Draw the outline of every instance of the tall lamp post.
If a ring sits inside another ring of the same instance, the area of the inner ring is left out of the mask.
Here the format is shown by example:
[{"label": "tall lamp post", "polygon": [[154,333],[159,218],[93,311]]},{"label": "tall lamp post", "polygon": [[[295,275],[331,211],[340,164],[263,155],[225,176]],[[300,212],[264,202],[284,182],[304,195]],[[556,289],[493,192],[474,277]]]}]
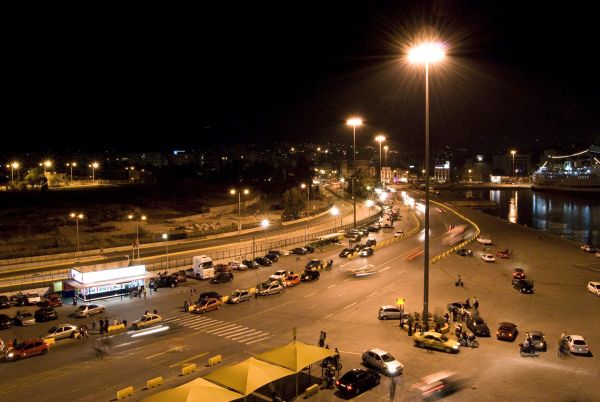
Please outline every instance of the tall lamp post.
[{"label": "tall lamp post", "polygon": [[512,156],[512,167],[511,176],[514,176],[515,174],[515,155],[517,151],[515,150],[511,150],[510,152]]},{"label": "tall lamp post", "polygon": [[380,183],[383,184],[382,171],[382,143],[387,138],[383,135],[379,135],[375,137],[375,141],[379,142],[379,169]]},{"label": "tall lamp post", "polygon": [[334,226],[333,231],[335,232],[337,228],[336,225],[336,218],[339,214],[340,213],[339,209],[335,206],[333,206],[330,210],[330,212],[333,217]]},{"label": "tall lamp post", "polygon": [[77,165],[77,163],[76,162],[72,162],[70,163],[66,163],[66,166],[70,168],[70,181],[72,184],[73,178],[73,167],[76,167]]},{"label": "tall lamp post", "polygon": [[92,168],[92,181],[94,184],[95,180],[95,168],[96,170],[99,166],[99,163],[95,162],[94,162],[88,166]]},{"label": "tall lamp post", "polygon": [[77,249],[77,253],[79,259],[80,253],[79,232],[78,225],[80,219],[83,219],[84,215],[81,213],[77,213],[73,212],[69,214],[69,218],[75,219],[76,223],[76,235]]},{"label": "tall lamp post", "polygon": [[307,189],[307,217],[310,213],[310,186],[312,185],[307,185],[304,183],[302,183],[301,186],[302,189]]},{"label": "tall lamp post", "polygon": [[[389,147],[386,145],[383,147],[384,151],[384,166],[388,168],[387,157]],[[386,181],[387,183],[387,180]]]},{"label": "tall lamp post", "polygon": [[162,238],[165,242],[166,251],[167,263],[167,271],[170,267],[169,259],[168,242],[168,235],[167,233],[163,233],[162,236]]},{"label": "tall lamp post", "polygon": [[343,205],[344,197],[345,187],[344,189],[345,179],[343,177],[340,179],[341,185],[342,194],[341,197],[342,201],[342,205]]},{"label": "tall lamp post", "polygon": [[353,211],[353,225],[356,229],[356,207],[355,186],[356,164],[356,127],[362,125],[362,119],[354,117],[347,120],[347,124],[353,127],[353,163],[352,186]]},{"label": "tall lamp post", "polygon": [[241,241],[241,194],[248,195],[250,191],[247,189],[241,190],[237,189],[231,189],[230,192],[231,195],[235,195],[237,192],[238,196],[238,241]]},{"label": "tall lamp post", "polygon": [[[135,219],[136,221],[136,241],[135,245],[137,249],[137,260],[141,259],[140,258],[140,252],[139,231],[139,224],[140,220],[144,221],[147,219],[146,215],[130,214],[129,214],[127,218],[131,220]],[[133,258],[135,259],[135,248],[134,250],[134,254]]]},{"label": "tall lamp post", "polygon": [[263,219],[260,224],[260,225],[263,229],[265,233],[265,250],[268,248],[267,243],[267,237],[268,239],[267,232],[267,228],[268,228],[270,223],[268,219]]},{"label": "tall lamp post", "polygon": [[44,167],[44,174],[48,171],[46,170],[52,167],[52,161],[48,160],[45,160],[44,162],[39,165]]},{"label": "tall lamp post", "polygon": [[20,166],[20,165],[17,161],[10,163],[11,171],[11,182],[14,182],[14,170],[18,170]]},{"label": "tall lamp post", "polygon": [[428,307],[429,291],[429,232],[430,228],[429,221],[429,206],[430,202],[429,185],[429,65],[443,60],[445,56],[445,51],[444,47],[441,43],[429,42],[425,42],[411,48],[408,53],[408,60],[412,63],[425,66],[425,173],[425,231],[424,254],[424,279],[423,318],[425,324],[425,328],[428,329],[428,321],[429,311]]},{"label": "tall lamp post", "polygon": [[131,183],[132,179],[132,171],[136,169],[135,168],[134,166],[129,166],[131,167],[125,167],[125,171],[126,169],[128,172],[128,182]]}]

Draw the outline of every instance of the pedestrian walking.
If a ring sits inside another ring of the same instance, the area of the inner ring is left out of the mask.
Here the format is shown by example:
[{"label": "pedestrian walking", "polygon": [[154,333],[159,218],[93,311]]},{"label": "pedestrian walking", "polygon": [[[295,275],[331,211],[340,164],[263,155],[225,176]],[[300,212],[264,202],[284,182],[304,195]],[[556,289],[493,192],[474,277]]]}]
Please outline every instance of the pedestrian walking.
[{"label": "pedestrian walking", "polygon": [[154,311],[154,314],[158,314],[157,309],[154,309],[153,313]]},{"label": "pedestrian walking", "polygon": [[147,297],[147,292],[145,288],[143,290],[143,294],[145,300]]},{"label": "pedestrian walking", "polygon": [[409,321],[408,326],[408,336],[412,336],[413,333],[412,322]]},{"label": "pedestrian walking", "polygon": [[123,323],[125,328],[127,328],[127,320],[125,319],[123,319]]},{"label": "pedestrian walking", "polygon": [[461,276],[459,273],[458,276],[456,283],[455,281],[455,286],[458,287],[463,287],[463,283],[461,277]]},{"label": "pedestrian walking", "polygon": [[81,328],[81,333],[83,338],[89,338],[88,331],[87,325],[83,325]]},{"label": "pedestrian walking", "polygon": [[478,310],[479,305],[479,301],[475,298],[474,301],[473,306],[475,310]]},{"label": "pedestrian walking", "polygon": [[99,319],[99,333],[102,334],[104,333],[104,323],[103,319]]},{"label": "pedestrian walking", "polygon": [[469,308],[471,307],[470,300],[468,297],[465,302],[465,308]]},{"label": "pedestrian walking", "polygon": [[448,324],[449,320],[449,314],[446,312],[444,315],[445,323]]}]

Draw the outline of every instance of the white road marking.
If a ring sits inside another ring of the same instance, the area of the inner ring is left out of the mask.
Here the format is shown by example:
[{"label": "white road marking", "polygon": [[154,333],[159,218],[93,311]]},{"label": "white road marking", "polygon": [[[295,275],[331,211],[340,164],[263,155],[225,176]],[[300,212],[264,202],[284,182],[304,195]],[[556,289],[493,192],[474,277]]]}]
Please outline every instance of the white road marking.
[{"label": "white road marking", "polygon": [[374,292],[368,295],[366,298],[369,298],[377,294],[379,292],[377,291],[375,292]]},{"label": "white road marking", "polygon": [[308,298],[309,297],[316,294],[316,292],[312,292],[312,293],[305,295],[304,298]]},{"label": "white road marking", "polygon": [[346,263],[339,266],[342,267],[343,267],[350,264],[350,262],[348,262]]},{"label": "white road marking", "polygon": [[238,340],[248,338],[250,338],[258,334],[263,333],[263,331],[255,330],[243,335],[231,338],[231,340]]},{"label": "white road marking", "polygon": [[328,289],[331,288],[335,287],[337,285],[335,284],[328,286]]},{"label": "white road marking", "polygon": [[234,324],[232,325],[234,326],[223,327],[222,329],[218,329],[207,331],[207,333],[211,333],[214,335],[218,335],[230,332],[230,331],[242,328],[242,326]]},{"label": "white road marking", "polygon": [[332,316],[333,316],[333,314],[329,314],[319,319],[320,320],[324,320]]},{"label": "white road marking", "polygon": [[249,330],[241,331],[237,331],[238,333],[236,334],[232,334],[224,337],[227,339],[240,335],[244,333],[249,333],[255,331],[254,329],[247,329]]},{"label": "white road marking", "polygon": [[391,268],[388,266],[384,268],[379,271],[380,272],[386,271],[387,270]]},{"label": "white road marking", "polygon": [[237,334],[241,333],[245,331],[248,331],[249,329],[248,327],[244,327],[242,328],[230,331],[229,334],[229,336],[235,336]]},{"label": "white road marking", "polygon": [[345,308],[344,306],[344,310],[349,308],[357,304],[357,302],[353,302],[355,303],[351,303],[351,304],[346,306]]},{"label": "white road marking", "polygon": [[267,339],[273,336],[274,335],[271,335],[261,338],[258,339],[250,342],[246,342],[247,346],[248,345],[262,341]]},{"label": "white road marking", "polygon": [[214,331],[218,331],[235,326],[236,326],[236,324],[224,323],[223,325],[219,326],[216,327],[206,332],[209,333],[210,333]]}]

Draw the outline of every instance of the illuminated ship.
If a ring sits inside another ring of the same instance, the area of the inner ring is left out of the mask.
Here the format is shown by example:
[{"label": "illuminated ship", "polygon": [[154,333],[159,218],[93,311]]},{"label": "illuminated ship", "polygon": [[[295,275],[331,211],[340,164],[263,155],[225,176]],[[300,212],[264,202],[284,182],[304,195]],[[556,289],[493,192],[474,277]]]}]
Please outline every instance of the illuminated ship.
[{"label": "illuminated ship", "polygon": [[547,159],[538,170],[534,173],[532,188],[536,190],[551,190],[577,192],[600,193],[600,146],[593,145],[583,151],[569,155],[553,156],[547,156]]}]

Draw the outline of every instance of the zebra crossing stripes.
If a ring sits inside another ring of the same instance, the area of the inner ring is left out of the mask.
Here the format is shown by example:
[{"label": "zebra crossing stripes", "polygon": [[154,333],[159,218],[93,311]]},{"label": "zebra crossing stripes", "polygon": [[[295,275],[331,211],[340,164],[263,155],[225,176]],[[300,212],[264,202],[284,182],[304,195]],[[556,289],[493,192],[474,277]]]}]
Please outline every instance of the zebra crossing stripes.
[{"label": "zebra crossing stripes", "polygon": [[273,336],[269,333],[240,325],[211,318],[204,315],[200,316],[193,314],[183,314],[165,319],[163,322],[180,325],[198,331],[202,331],[207,334],[218,336],[232,341],[249,345],[263,341]]}]

